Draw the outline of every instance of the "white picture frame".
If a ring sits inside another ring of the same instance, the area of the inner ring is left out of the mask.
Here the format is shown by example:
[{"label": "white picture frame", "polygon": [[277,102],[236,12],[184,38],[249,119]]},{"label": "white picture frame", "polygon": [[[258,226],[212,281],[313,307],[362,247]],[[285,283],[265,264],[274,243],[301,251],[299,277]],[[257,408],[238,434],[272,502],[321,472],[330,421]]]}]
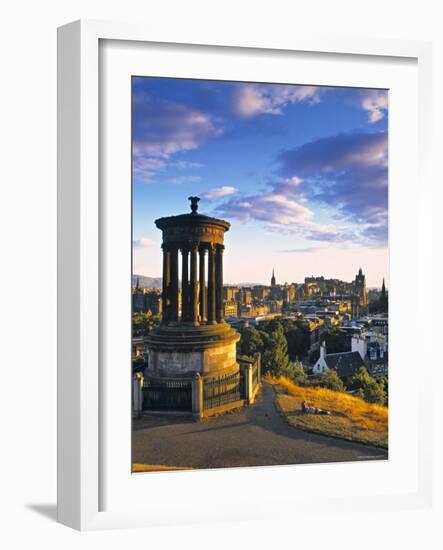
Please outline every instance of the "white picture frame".
[{"label": "white picture frame", "polygon": [[[104,248],[101,234],[108,226],[100,221],[108,216],[103,199],[99,171],[101,150],[99,118],[100,44],[104,41],[125,41],[129,46],[142,43],[153,44],[196,45],[202,52],[214,47],[229,49],[230,54],[261,51],[283,56],[289,52],[298,52],[391,59],[393,64],[411,58],[417,66],[418,100],[414,107],[418,114],[418,175],[420,186],[420,208],[417,218],[420,243],[432,223],[423,211],[432,198],[429,162],[431,131],[431,48],[430,43],[305,35],[263,38],[224,36],[205,36],[203,28],[200,35],[188,36],[186,30],[168,35],[143,25],[96,21],[78,21],[60,28],[58,34],[58,221],[58,519],[60,523],[82,530],[170,524],[186,522],[260,518],[264,516],[264,502],[279,499],[305,513],[330,507],[345,512],[358,504],[367,510],[430,506],[432,489],[430,408],[425,406],[424,386],[429,383],[430,371],[425,369],[418,375],[416,417],[414,421],[418,428],[416,464],[417,476],[409,484],[381,495],[376,492],[337,494],[332,483],[329,499],[316,490],[308,500],[267,492],[259,502],[253,493],[228,509],[212,508],[196,502],[187,508],[178,503],[175,509],[167,503],[149,508],[131,504],[129,491],[120,499],[121,505],[105,509],[101,485],[118,478],[109,475],[109,465],[105,468],[103,454],[108,447],[104,439],[108,396],[104,394],[99,343],[102,329],[101,309],[108,290],[101,285]],[[224,472],[174,472],[144,476],[142,482],[170,494],[176,486],[178,492],[192,490],[201,497],[208,479],[215,483],[223,483]],[[229,476],[254,484],[254,476],[261,475],[267,485],[298,466],[251,471],[235,470]],[[429,266],[432,248],[412,243],[411,254],[421,266]],[[423,267],[414,276],[414,285],[423,282],[425,274]],[[338,480],[343,468],[354,468],[352,464],[334,465]],[[323,468],[323,476],[330,471]]]}]

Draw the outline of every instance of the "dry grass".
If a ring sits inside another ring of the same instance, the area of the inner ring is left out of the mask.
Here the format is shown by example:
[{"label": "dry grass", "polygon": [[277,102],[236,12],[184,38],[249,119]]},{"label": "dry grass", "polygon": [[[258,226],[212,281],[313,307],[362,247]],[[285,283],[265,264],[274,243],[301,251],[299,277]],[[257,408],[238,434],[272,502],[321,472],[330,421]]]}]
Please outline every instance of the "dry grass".
[{"label": "dry grass", "polygon": [[190,470],[193,468],[158,465],[144,464],[134,463],[136,464],[132,464],[132,473],[146,472],[167,471],[186,470]]},{"label": "dry grass", "polygon": [[[363,400],[345,393],[337,392],[324,388],[316,387],[302,387],[283,377],[276,378],[266,377],[266,381],[274,386],[276,390],[276,404],[289,423],[296,427],[340,438],[388,448],[388,407],[368,403]],[[331,411],[331,415],[307,414],[302,412],[301,405],[303,401],[312,406]]]}]

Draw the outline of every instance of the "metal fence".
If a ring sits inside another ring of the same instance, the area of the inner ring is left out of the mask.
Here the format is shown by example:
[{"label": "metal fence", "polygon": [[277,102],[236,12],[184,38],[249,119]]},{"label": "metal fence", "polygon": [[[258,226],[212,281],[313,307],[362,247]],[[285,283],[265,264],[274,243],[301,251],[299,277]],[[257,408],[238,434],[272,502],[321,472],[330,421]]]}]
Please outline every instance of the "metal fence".
[{"label": "metal fence", "polygon": [[139,414],[141,410],[148,411],[177,411],[190,412],[201,417],[214,409],[225,407],[238,402],[243,402],[249,406],[253,402],[260,386],[260,355],[255,353],[254,357],[243,357],[238,360],[240,367],[238,371],[230,374],[220,374],[215,376],[201,375],[185,378],[167,378],[145,377],[143,383],[134,385],[135,392],[143,392],[137,400],[137,409]]},{"label": "metal fence", "polygon": [[204,378],[203,385],[203,410],[207,410],[229,404],[230,403],[238,401],[241,399],[241,387],[240,372],[236,372],[229,375],[222,375],[210,378]]},{"label": "metal fence", "polygon": [[143,389],[143,410],[165,410],[192,411],[192,379],[183,379],[163,378],[159,379],[153,378],[145,378]]}]

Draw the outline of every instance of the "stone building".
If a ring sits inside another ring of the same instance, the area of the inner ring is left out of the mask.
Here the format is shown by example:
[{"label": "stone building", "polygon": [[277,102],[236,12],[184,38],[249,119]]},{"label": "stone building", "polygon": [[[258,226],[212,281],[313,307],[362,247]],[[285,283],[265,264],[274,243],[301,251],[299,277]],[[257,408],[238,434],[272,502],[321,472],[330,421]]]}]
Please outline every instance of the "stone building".
[{"label": "stone building", "polygon": [[237,317],[238,313],[238,303],[235,301],[225,301],[223,306],[224,308],[224,317]]},{"label": "stone building", "polygon": [[355,279],[354,286],[356,296],[358,301],[358,305],[362,308],[366,308],[368,304],[368,299],[366,285],[366,281],[365,276],[362,271],[362,268],[360,267]]},{"label": "stone building", "polygon": [[132,293],[132,309],[134,313],[147,313],[156,316],[162,314],[162,305],[161,292],[156,289],[149,289],[141,288],[138,279]]},{"label": "stone building", "polygon": [[260,301],[264,300],[269,296],[270,292],[271,289],[269,287],[262,285],[257,285],[252,288],[252,295],[255,300],[260,300]]}]

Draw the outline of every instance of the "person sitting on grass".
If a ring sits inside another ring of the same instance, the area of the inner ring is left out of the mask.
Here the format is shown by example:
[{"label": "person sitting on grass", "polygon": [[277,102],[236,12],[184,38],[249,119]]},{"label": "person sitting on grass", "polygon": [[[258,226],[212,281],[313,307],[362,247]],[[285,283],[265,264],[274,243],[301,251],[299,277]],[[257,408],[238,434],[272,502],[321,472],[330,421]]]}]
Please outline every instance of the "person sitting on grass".
[{"label": "person sitting on grass", "polygon": [[327,411],[317,407],[307,405],[307,404],[304,400],[302,403],[302,412],[304,413],[329,415],[332,413],[329,411]]}]

